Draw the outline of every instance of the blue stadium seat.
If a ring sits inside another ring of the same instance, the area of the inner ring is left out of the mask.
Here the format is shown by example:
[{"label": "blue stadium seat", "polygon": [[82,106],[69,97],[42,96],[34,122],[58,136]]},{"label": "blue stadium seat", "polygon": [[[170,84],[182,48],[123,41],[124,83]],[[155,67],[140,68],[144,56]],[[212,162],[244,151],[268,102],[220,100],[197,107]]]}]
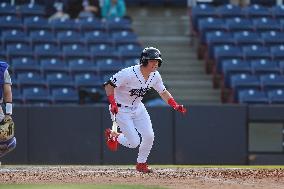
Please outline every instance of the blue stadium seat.
[{"label": "blue stadium seat", "polygon": [[245,17],[245,16],[244,12],[243,12],[241,7],[231,4],[223,4],[225,5],[220,5],[220,6],[216,8],[216,13],[222,18],[239,17]]},{"label": "blue stadium seat", "polygon": [[238,65],[247,64],[247,61],[246,61],[242,59],[239,59],[233,58],[231,59],[225,59],[221,61],[217,64],[216,63],[216,68],[215,72],[216,70],[218,74],[222,74],[223,72],[223,65],[228,64],[226,65],[234,64]]},{"label": "blue stadium seat", "polygon": [[270,30],[277,31],[281,31],[281,27],[279,22],[276,20],[271,18],[263,17],[261,18],[257,18],[252,20],[254,25],[256,29],[256,31],[260,32],[263,31],[272,31]]},{"label": "blue stadium seat", "polygon": [[78,92],[75,89],[71,88],[63,87],[65,88],[57,88],[52,90],[52,95],[53,103],[56,104],[78,104],[79,102]]},{"label": "blue stadium seat", "polygon": [[66,63],[59,59],[55,58],[51,58],[53,57],[49,58],[45,58],[40,60],[40,64],[42,71],[45,75],[49,73],[59,72],[64,73],[69,73],[69,70],[67,65],[66,64]]},{"label": "blue stadium seat", "polygon": [[92,54],[94,59],[107,58],[114,58],[118,57],[118,53],[117,53],[115,48],[113,46],[102,44],[98,45],[94,45],[90,46],[90,50]]},{"label": "blue stadium seat", "polygon": [[13,58],[11,61],[11,66],[14,73],[27,72],[31,71],[32,72],[36,72],[40,73],[41,71],[39,66],[37,62],[33,58],[27,57],[20,57],[18,58]]},{"label": "blue stadium seat", "polygon": [[129,19],[125,18],[116,17],[114,18],[110,18],[106,20],[106,25],[107,29],[109,32],[120,31],[132,31],[131,22]]},{"label": "blue stadium seat", "polygon": [[229,59],[231,60],[226,60],[222,62],[221,61],[222,67],[222,72],[224,79],[225,85],[228,86],[228,84],[232,75],[241,74],[251,74],[252,72],[252,70],[249,62],[243,60],[233,59]]},{"label": "blue stadium seat", "polygon": [[79,25],[74,21],[76,20],[62,18],[60,19],[55,19],[50,21],[49,24],[51,28],[52,28],[55,33],[66,31],[71,31],[76,32],[77,30],[77,33],[80,29]]},{"label": "blue stadium seat", "polygon": [[269,104],[269,101],[267,96],[265,92],[253,89],[248,89],[250,90],[245,90],[239,91],[238,95],[239,103],[252,104]]},{"label": "blue stadium seat", "polygon": [[95,103],[96,104],[107,103],[107,99],[104,98],[106,98],[105,91],[101,88],[103,87],[83,87],[79,89],[79,92],[80,104],[91,104]]},{"label": "blue stadium seat", "polygon": [[10,15],[6,16],[0,16],[0,28],[3,29],[22,29],[24,28],[22,23],[21,19],[15,16],[11,16]]},{"label": "blue stadium seat", "polygon": [[208,53],[210,58],[213,58],[213,54],[214,46],[219,45],[233,45],[235,44],[235,40],[232,35],[233,34],[222,31],[214,31],[210,32],[207,32],[206,35],[206,43],[208,47]]},{"label": "blue stadium seat", "polygon": [[280,74],[281,71],[279,65],[278,67],[278,62],[265,59],[261,59],[259,60],[253,60],[251,63],[251,64],[254,74],[258,75],[271,74]]},{"label": "blue stadium seat", "polygon": [[30,34],[30,38],[32,42],[33,47],[34,46],[38,44],[42,44],[47,43],[57,45],[57,40],[54,36],[52,32],[48,30],[45,30],[41,29],[43,30],[39,30],[31,31]]},{"label": "blue stadium seat", "polygon": [[284,72],[284,61],[279,61],[279,64],[280,70],[283,74]]},{"label": "blue stadium seat", "polygon": [[229,87],[233,89],[235,98],[236,96],[238,91],[246,89],[254,89],[259,90],[261,89],[261,85],[260,81],[258,77],[254,75],[244,74],[235,74],[237,75],[232,75],[230,81],[230,85]]},{"label": "blue stadium seat", "polygon": [[17,57],[26,56],[33,56],[33,51],[30,45],[28,45],[24,43],[17,43],[13,44],[8,44],[6,48],[7,50],[7,55],[9,58],[10,59]]},{"label": "blue stadium seat", "polygon": [[272,15],[268,8],[261,5],[255,4],[242,8],[244,9],[242,10],[246,13],[247,17],[251,18],[264,17],[272,17]]},{"label": "blue stadium seat", "polygon": [[198,23],[199,19],[201,19],[209,17],[216,17],[219,15],[216,12],[216,8],[208,4],[198,4],[198,5],[193,7],[192,10],[191,15],[192,25],[195,32],[199,31],[198,30]]},{"label": "blue stadium seat", "polygon": [[274,46],[284,44],[284,34],[282,32],[276,31],[269,31],[261,33],[261,37],[266,47],[267,46]]},{"label": "blue stadium seat", "polygon": [[69,68],[71,73],[72,73],[72,75],[79,73],[93,73],[97,72],[97,67],[96,69],[95,62],[94,64],[91,60],[87,59],[80,58],[76,59],[72,59],[68,61]]},{"label": "blue stadium seat", "polygon": [[136,59],[128,59],[124,61],[125,67],[128,67],[136,65],[140,63],[140,59],[138,58],[134,58]]},{"label": "blue stadium seat", "polygon": [[83,18],[79,19],[77,24],[78,24],[81,30],[82,31],[86,32],[87,31],[106,31],[106,27],[104,23],[101,21],[102,20],[97,18],[91,17],[86,17],[88,18]]},{"label": "blue stadium seat", "polygon": [[136,34],[132,32],[126,31],[120,31],[118,32],[114,32],[111,34],[115,45],[130,44],[139,44],[138,38],[137,34]]},{"label": "blue stadium seat", "polygon": [[74,88],[74,82],[72,77],[66,73],[59,72],[57,72],[52,73],[48,73],[46,76],[46,80],[48,85],[51,90],[55,88],[60,88],[65,87]]},{"label": "blue stadium seat", "polygon": [[74,44],[72,43],[80,44],[78,43],[84,44],[84,42],[80,33],[75,31],[69,30],[65,31],[62,31],[57,33],[57,37],[58,41],[62,47],[63,45],[64,44]]},{"label": "blue stadium seat", "polygon": [[284,46],[283,44],[281,45],[271,46],[270,49],[272,56],[274,60],[283,60],[284,58]]},{"label": "blue stadium seat", "polygon": [[27,31],[36,30],[51,30],[51,28],[48,24],[48,20],[44,17],[36,16],[33,16],[29,17],[25,17],[23,23],[24,23],[24,27],[25,27]]},{"label": "blue stadium seat", "polygon": [[41,44],[35,45],[34,50],[35,48],[34,52],[36,56],[39,60],[45,58],[61,58],[62,53],[61,52],[60,48],[56,45],[55,45],[52,43],[44,43],[46,44]]},{"label": "blue stadium seat", "polygon": [[254,31],[255,29],[251,19],[243,18],[239,17],[235,17],[235,18],[226,19],[226,23],[229,31],[233,32],[244,31]]},{"label": "blue stadium seat", "polygon": [[221,62],[222,61],[226,59],[242,59],[244,58],[243,53],[240,47],[233,46],[227,45],[223,45],[219,46],[215,46],[214,49],[214,58],[218,66]]},{"label": "blue stadium seat", "polygon": [[23,88],[23,97],[26,105],[27,104],[39,104],[43,105],[47,104],[51,104],[52,101],[51,100],[48,89],[41,87],[29,87],[27,88]]},{"label": "blue stadium seat", "polygon": [[28,45],[30,44],[30,40],[27,35],[26,32],[25,32],[21,30],[13,29],[11,30],[7,30],[2,32],[2,41],[5,46],[8,44],[15,43],[19,43],[23,44],[24,43]]},{"label": "blue stadium seat", "polygon": [[100,73],[104,75],[107,73],[113,73],[118,71],[125,67],[125,66],[122,62],[115,59],[101,59],[103,60],[98,60],[97,63],[97,68]]},{"label": "blue stadium seat", "polygon": [[6,2],[2,2],[0,5],[0,16],[5,16],[7,15],[14,16],[12,15],[16,16],[17,12],[16,7],[15,5],[11,5],[11,3]]},{"label": "blue stadium seat", "polygon": [[218,18],[208,17],[209,18],[200,19],[198,25],[199,25],[198,32],[199,32],[201,37],[200,38],[202,44],[204,44],[206,39],[205,40],[206,34],[207,32],[219,30],[217,31],[227,31],[228,29],[223,19]]},{"label": "blue stadium seat", "polygon": [[276,6],[272,6],[270,9],[271,13],[275,19],[280,19],[284,18],[284,7],[283,5],[279,6],[278,5]]},{"label": "blue stadium seat", "polygon": [[80,88],[85,87],[95,87],[102,86],[103,82],[102,82],[100,77],[97,75],[89,73],[83,73],[79,74],[76,74],[75,77],[75,83],[76,87]]},{"label": "blue stadium seat", "polygon": [[17,82],[20,87],[30,86],[34,86],[45,87],[47,86],[46,83],[45,79],[39,74],[35,72],[25,72],[23,73],[18,73],[17,76]]},{"label": "blue stadium seat", "polygon": [[270,75],[261,75],[260,78],[261,83],[263,90],[267,91],[269,90],[281,88],[284,88],[284,76],[282,75],[272,74],[268,74]]},{"label": "blue stadium seat", "polygon": [[67,60],[77,58],[89,58],[90,60],[90,54],[88,50],[84,45],[78,44],[68,44],[70,45],[66,45],[62,46],[63,56],[65,60]]},{"label": "blue stadium seat", "polygon": [[111,80],[109,79],[116,73],[114,72],[110,73],[107,73],[101,74],[103,82],[102,80],[102,83],[109,81],[107,80]]},{"label": "blue stadium seat", "polygon": [[278,89],[274,90],[268,91],[268,96],[271,104],[284,104],[284,89]]},{"label": "blue stadium seat", "polygon": [[118,52],[123,60],[127,59],[131,59],[132,57],[132,59],[139,58],[143,49],[140,45],[136,45],[131,44],[127,45],[122,45],[117,47],[118,51]]},{"label": "blue stadium seat", "polygon": [[[0,52],[0,61],[6,61],[7,59],[6,52],[5,52],[2,50]],[[0,46],[0,48],[1,50],[2,48]]]},{"label": "blue stadium seat", "polygon": [[18,12],[19,10],[20,15],[25,16],[33,15],[36,16],[43,16],[41,17],[45,16],[45,7],[41,5],[37,4],[33,4],[29,3],[30,4],[26,4],[20,5],[18,8]]},{"label": "blue stadium seat", "polygon": [[247,45],[249,46],[244,46],[242,47],[244,56],[246,60],[259,59],[271,59],[272,57],[270,51],[268,47],[265,47],[257,45]]},{"label": "blue stadium seat", "polygon": [[95,44],[100,44],[113,45],[113,40],[108,33],[95,30],[95,31],[90,32],[86,32],[84,35],[84,37],[85,43],[89,45],[90,46],[94,44],[97,45]]},{"label": "blue stadium seat", "polygon": [[240,32],[236,32],[234,33],[234,37],[236,41],[237,44],[240,45],[263,45],[263,42],[259,34],[258,33],[254,33],[249,31],[242,31]]},{"label": "blue stadium seat", "polygon": [[[13,104],[22,104],[24,103],[23,98],[21,91],[18,87],[15,87],[15,85],[12,85],[12,93],[13,97],[12,95],[13,100]],[[15,82],[13,81],[12,81],[13,83]]]}]

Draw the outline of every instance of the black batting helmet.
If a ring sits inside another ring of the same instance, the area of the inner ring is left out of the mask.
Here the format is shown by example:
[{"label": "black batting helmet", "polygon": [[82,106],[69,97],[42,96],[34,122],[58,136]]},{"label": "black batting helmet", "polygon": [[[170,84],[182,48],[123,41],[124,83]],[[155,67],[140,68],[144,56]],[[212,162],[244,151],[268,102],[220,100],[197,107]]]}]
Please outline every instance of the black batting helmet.
[{"label": "black batting helmet", "polygon": [[160,52],[157,48],[151,47],[146,47],[142,52],[140,58],[140,64],[143,64],[141,65],[146,66],[148,64],[148,60],[157,60],[159,61],[158,66],[160,67],[162,63],[161,53]]}]

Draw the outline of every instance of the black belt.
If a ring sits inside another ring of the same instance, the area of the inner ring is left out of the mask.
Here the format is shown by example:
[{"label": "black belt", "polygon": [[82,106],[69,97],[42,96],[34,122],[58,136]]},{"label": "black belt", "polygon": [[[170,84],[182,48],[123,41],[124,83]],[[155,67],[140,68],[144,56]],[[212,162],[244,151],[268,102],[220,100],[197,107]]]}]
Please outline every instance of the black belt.
[{"label": "black belt", "polygon": [[129,107],[130,106],[126,106],[119,104],[116,105],[119,107],[123,107],[121,106],[125,107]]}]

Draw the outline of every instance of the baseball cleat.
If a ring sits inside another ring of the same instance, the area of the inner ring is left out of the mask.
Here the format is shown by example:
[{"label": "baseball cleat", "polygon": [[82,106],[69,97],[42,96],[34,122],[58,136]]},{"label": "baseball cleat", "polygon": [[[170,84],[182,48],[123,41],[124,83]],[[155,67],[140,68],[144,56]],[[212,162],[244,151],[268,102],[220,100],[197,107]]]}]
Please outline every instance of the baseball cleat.
[{"label": "baseball cleat", "polygon": [[118,133],[114,133],[110,128],[107,128],[105,131],[105,135],[107,147],[109,148],[109,150],[113,151],[117,151],[118,147],[118,143],[117,139],[119,134]]},{"label": "baseball cleat", "polygon": [[154,171],[152,169],[148,167],[147,163],[137,163],[136,166],[136,170],[143,173],[151,173]]}]

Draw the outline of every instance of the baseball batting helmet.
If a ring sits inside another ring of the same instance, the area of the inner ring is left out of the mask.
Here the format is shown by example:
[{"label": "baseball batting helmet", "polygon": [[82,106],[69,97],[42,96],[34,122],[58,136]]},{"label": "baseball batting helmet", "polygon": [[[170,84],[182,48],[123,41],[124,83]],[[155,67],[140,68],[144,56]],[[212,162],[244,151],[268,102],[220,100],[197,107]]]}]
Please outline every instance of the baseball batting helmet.
[{"label": "baseball batting helmet", "polygon": [[147,66],[148,62],[148,60],[157,60],[159,61],[158,66],[160,67],[162,63],[161,53],[160,52],[157,48],[151,47],[146,47],[142,52],[140,58],[140,64],[144,65],[142,66]]}]

